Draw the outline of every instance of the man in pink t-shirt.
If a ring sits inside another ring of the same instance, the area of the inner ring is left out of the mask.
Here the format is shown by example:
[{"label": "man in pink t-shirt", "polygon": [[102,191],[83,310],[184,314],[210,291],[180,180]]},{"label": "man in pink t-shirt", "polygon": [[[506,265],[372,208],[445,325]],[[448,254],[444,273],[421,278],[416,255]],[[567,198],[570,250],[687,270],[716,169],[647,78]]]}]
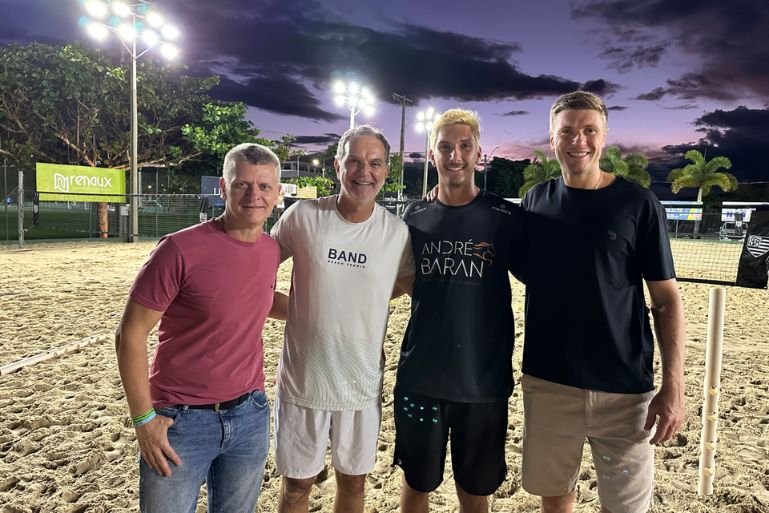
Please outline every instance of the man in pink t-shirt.
[{"label": "man in pink t-shirt", "polygon": [[[242,144],[232,148],[225,158],[220,186],[226,209],[220,217],[163,237],[140,271],[131,289],[116,337],[118,364],[140,450],[140,508],[141,512],[186,513],[195,509],[201,483],[207,481],[208,512],[237,513],[256,510],[269,444],[269,408],[264,389],[262,329],[272,304],[280,253],[278,245],[262,228],[277,202],[279,192],[280,162],[270,149],[256,144]],[[147,363],[147,337],[159,321],[158,341],[151,367]]]}]

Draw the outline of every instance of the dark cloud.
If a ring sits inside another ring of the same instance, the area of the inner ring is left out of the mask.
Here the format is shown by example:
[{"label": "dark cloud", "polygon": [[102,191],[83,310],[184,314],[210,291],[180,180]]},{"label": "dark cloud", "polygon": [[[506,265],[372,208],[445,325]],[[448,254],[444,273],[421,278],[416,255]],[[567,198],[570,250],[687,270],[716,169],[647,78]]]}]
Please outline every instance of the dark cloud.
[{"label": "dark cloud", "polygon": [[[36,40],[36,38],[26,30],[24,30],[16,26],[9,26],[3,23],[0,27],[0,45],[5,45],[11,43],[28,43]],[[44,41],[37,39],[40,42],[51,42],[49,41]]]},{"label": "dark cloud", "polygon": [[[84,38],[82,30],[78,25],[78,18],[84,14],[76,2],[52,2],[48,0],[26,0],[24,1],[4,1],[2,7],[4,18],[0,26],[0,45],[11,43],[29,43],[33,41],[50,44],[70,43],[73,39]],[[45,16],[41,16],[40,12],[45,12]]]},{"label": "dark cloud", "polygon": [[580,88],[581,90],[594,93],[603,96],[610,96],[620,90],[621,86],[603,79],[587,80]]},{"label": "dark cloud", "polygon": [[667,93],[665,89],[661,87],[658,87],[648,93],[644,93],[637,96],[636,99],[641,100],[653,101],[657,101],[664,97]]},{"label": "dark cloud", "polygon": [[671,79],[667,80],[668,87],[658,87],[648,93],[641,94],[635,99],[644,100],[657,101],[666,96],[671,96],[686,100],[695,100],[699,98],[707,98],[725,101],[731,101],[741,98],[738,89],[734,89],[724,88],[724,82],[723,77],[710,75],[699,73],[687,73],[676,79]]},{"label": "dark cloud", "polygon": [[688,110],[699,109],[698,105],[690,103],[689,103],[678,105],[676,106],[662,107],[663,109],[668,110]]},{"label": "dark cloud", "polygon": [[618,106],[613,106],[607,107],[607,110],[610,111],[622,111],[627,110],[628,107],[626,106],[616,105]]},{"label": "dark cloud", "polygon": [[296,136],[294,143],[297,145],[330,145],[338,142],[341,136],[342,135],[331,133],[327,133],[319,136],[309,135],[304,135]]},{"label": "dark cloud", "polygon": [[615,68],[621,71],[637,66],[656,65],[667,48],[675,49],[692,58],[698,67],[676,79],[669,80],[657,93],[685,99],[706,98],[718,100],[734,100],[746,95],[769,98],[769,39],[765,36],[769,23],[769,7],[766,0],[675,0],[578,0],[573,6],[573,14],[578,17],[597,18],[602,25],[611,27],[612,38],[605,42],[606,49],[603,54]]},{"label": "dark cloud", "polygon": [[[397,91],[417,101],[434,97],[471,101],[543,98],[582,89],[609,95],[619,87],[600,78],[584,84],[555,75],[530,75],[519,69],[513,57],[522,50],[517,43],[503,42],[404,23],[391,25],[386,29],[367,28],[333,17],[322,9],[321,3],[312,0],[282,1],[260,1],[243,13],[237,9],[237,2],[193,3],[174,0],[168,4],[179,6],[190,36],[184,43],[191,62],[203,62],[209,71],[227,74],[233,82],[245,84],[252,80],[257,84],[275,80],[284,84],[293,80],[307,85],[304,89],[293,88],[281,91],[288,101],[275,98],[265,99],[262,93],[249,94],[246,101],[251,105],[280,114],[293,114],[304,111],[295,107],[290,91],[299,91],[298,104],[307,106],[307,96],[327,94],[333,72],[354,72],[376,86],[383,101],[393,102],[388,92]],[[326,119],[327,113],[317,112],[317,104],[308,104],[315,119]],[[231,85],[230,93],[238,89]]]},{"label": "dark cloud", "polygon": [[241,101],[248,105],[270,111],[324,121],[335,121],[347,117],[328,112],[320,108],[318,99],[310,93],[304,85],[288,77],[278,76],[272,77],[257,77],[251,78],[244,84],[222,77],[220,84],[212,90],[212,96],[225,101]]},{"label": "dark cloud", "polygon": [[679,161],[674,167],[679,167],[683,160],[683,154],[690,149],[697,149],[706,154],[708,159],[719,154],[728,157],[732,162],[731,172],[742,181],[769,181],[767,173],[767,141],[769,141],[769,109],[750,109],[743,106],[730,111],[718,110],[705,114],[696,120],[695,124],[700,127],[705,136],[698,141],[691,143],[667,146],[662,149],[671,158],[678,156]]},{"label": "dark cloud", "polygon": [[515,110],[500,114],[502,116],[518,116],[525,115],[529,114],[529,111],[521,110]]},{"label": "dark cloud", "polygon": [[[382,101],[393,102],[389,92],[397,91],[417,101],[430,98],[450,98],[465,102],[552,97],[579,89],[610,95],[619,87],[600,78],[583,83],[557,75],[528,74],[518,66],[514,58],[523,50],[518,43],[459,34],[409,23],[384,23],[376,28],[361,26],[335,15],[320,0],[252,0],[246,8],[243,0],[223,0],[215,2],[191,2],[183,0],[165,0],[157,5],[176,22],[182,33],[182,61],[192,74],[217,74],[223,78],[213,94],[220,99],[239,100],[265,111],[327,121],[335,120],[337,116],[322,109],[320,100],[330,94],[329,87],[333,72],[354,72],[376,86]],[[52,42],[66,42],[76,38],[85,39],[76,23],[81,12],[67,3],[47,0],[9,0],[14,14],[0,28],[0,41],[48,40]],[[37,27],[38,13],[44,10],[47,21]],[[48,27],[52,15],[58,27]],[[111,48],[116,48],[116,41],[104,42]]]},{"label": "dark cloud", "polygon": [[613,46],[605,49],[600,55],[610,61],[609,67],[615,69],[621,73],[626,73],[637,67],[656,66],[667,49],[667,43],[655,43],[648,46],[638,45],[626,47],[621,47]]}]

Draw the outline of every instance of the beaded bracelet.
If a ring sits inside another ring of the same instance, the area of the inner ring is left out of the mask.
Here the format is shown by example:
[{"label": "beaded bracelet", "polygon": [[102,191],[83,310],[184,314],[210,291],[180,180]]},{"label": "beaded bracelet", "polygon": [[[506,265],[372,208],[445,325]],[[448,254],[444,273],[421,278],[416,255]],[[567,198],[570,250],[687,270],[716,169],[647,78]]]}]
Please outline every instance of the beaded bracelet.
[{"label": "beaded bracelet", "polygon": [[152,408],[146,412],[131,419],[132,423],[134,427],[139,427],[146,424],[155,418],[156,414],[154,408]]}]

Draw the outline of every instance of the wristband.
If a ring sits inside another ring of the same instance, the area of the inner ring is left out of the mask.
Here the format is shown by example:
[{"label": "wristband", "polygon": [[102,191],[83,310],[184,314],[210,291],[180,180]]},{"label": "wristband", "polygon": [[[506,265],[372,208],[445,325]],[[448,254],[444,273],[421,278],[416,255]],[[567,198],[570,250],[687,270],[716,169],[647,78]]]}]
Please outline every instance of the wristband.
[{"label": "wristband", "polygon": [[131,419],[132,423],[134,427],[139,427],[146,424],[156,417],[156,413],[153,407],[146,412]]}]

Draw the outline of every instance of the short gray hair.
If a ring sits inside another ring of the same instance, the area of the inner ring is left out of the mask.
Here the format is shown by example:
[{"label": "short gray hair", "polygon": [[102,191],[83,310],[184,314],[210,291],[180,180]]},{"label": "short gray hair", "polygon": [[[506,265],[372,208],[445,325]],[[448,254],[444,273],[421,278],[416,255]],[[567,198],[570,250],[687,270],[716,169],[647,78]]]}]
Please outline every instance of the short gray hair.
[{"label": "short gray hair", "polygon": [[345,154],[345,149],[348,143],[353,137],[364,136],[369,136],[377,138],[383,144],[385,151],[385,162],[389,164],[390,150],[390,144],[382,131],[370,125],[364,124],[349,129],[344,133],[340,139],[335,157],[337,161],[341,161]]},{"label": "short gray hair", "polygon": [[251,164],[258,165],[272,164],[275,168],[278,182],[280,182],[281,174],[281,164],[279,159],[275,153],[267,147],[256,143],[242,143],[229,150],[224,159],[223,170],[223,177],[228,185],[234,178],[236,165],[240,162],[247,162]]}]

